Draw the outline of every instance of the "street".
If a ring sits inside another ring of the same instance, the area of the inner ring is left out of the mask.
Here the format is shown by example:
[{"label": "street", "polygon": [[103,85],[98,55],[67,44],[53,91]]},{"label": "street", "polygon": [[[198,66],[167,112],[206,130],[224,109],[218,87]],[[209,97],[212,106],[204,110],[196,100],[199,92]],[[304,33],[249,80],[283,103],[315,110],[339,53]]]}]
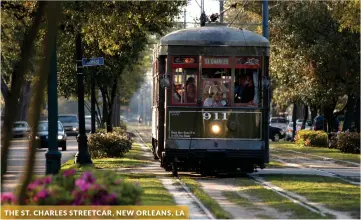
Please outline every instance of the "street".
[{"label": "street", "polygon": [[[8,160],[8,166],[7,173],[4,177],[3,192],[9,192],[13,190],[19,182],[21,175],[24,171],[24,167],[26,163],[28,149],[27,145],[28,141],[27,139],[15,139],[11,142],[11,146],[9,151]],[[46,163],[45,154],[47,151],[46,147],[42,149],[37,149],[36,157],[36,161],[34,169],[34,175],[40,175],[45,174]],[[59,147],[59,149],[62,155],[61,163],[63,163],[70,159],[74,157],[77,151],[77,142],[74,136],[68,137],[67,142],[67,151],[63,152]]]}]

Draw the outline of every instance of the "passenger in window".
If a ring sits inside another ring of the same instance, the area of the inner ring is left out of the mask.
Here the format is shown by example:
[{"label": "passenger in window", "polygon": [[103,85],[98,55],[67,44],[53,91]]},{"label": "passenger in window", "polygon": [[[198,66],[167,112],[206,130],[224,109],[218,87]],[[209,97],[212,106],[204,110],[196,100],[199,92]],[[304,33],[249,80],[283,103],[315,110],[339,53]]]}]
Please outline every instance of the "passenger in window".
[{"label": "passenger in window", "polygon": [[239,80],[236,80],[235,85],[235,98],[234,102],[237,103],[241,103],[241,99],[244,88],[245,80],[245,78],[241,76],[237,79]]},{"label": "passenger in window", "polygon": [[195,79],[193,77],[189,77],[186,82],[185,86],[186,102],[189,103],[196,103],[196,90]]},{"label": "passenger in window", "polygon": [[221,102],[223,93],[220,91],[219,91],[218,87],[214,86],[212,86],[209,88],[208,95],[209,95],[208,98],[206,98],[203,104],[204,107],[221,107],[224,105]]},{"label": "passenger in window", "polygon": [[251,77],[247,75],[245,79],[245,81],[243,81],[243,91],[241,97],[241,103],[250,103],[253,101],[254,97],[254,85],[253,81]]}]

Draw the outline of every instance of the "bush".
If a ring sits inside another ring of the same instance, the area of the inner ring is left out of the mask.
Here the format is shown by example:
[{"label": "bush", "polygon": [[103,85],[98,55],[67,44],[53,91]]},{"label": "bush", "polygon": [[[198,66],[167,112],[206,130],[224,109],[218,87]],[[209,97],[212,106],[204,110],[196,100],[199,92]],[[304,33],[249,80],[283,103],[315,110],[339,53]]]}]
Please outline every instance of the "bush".
[{"label": "bush", "polygon": [[327,146],[327,142],[328,136],[326,132],[322,131],[304,130],[299,130],[301,131],[297,132],[296,139],[296,144],[303,146],[318,146],[325,147]]},{"label": "bush", "polygon": [[[122,134],[126,133],[126,127],[124,124],[125,127],[113,127],[113,132],[115,132],[120,135],[124,135]],[[102,128],[98,128],[96,131],[96,133],[107,133],[107,130]]]},{"label": "bush", "polygon": [[91,134],[90,133],[88,142],[89,150],[90,154],[92,158],[117,157],[121,157],[131,149],[132,143],[131,139],[130,139],[126,133],[121,134],[117,132],[112,132],[110,133],[99,133]]},{"label": "bush", "polygon": [[360,154],[360,134],[356,132],[352,132],[346,131],[348,132],[344,132],[338,133],[337,140],[337,147],[341,152],[348,153],[355,153]]},{"label": "bush", "polygon": [[[75,175],[75,170],[71,169],[72,170],[66,170],[56,175],[52,176],[51,175],[35,179],[28,185],[25,203],[27,205],[140,205],[140,197],[142,193],[142,189],[136,184],[129,183],[124,181],[117,176],[115,172],[111,171],[98,171],[90,172],[88,171],[77,177]],[[12,193],[3,193],[1,196],[1,205],[12,205],[16,203],[15,198]]]}]

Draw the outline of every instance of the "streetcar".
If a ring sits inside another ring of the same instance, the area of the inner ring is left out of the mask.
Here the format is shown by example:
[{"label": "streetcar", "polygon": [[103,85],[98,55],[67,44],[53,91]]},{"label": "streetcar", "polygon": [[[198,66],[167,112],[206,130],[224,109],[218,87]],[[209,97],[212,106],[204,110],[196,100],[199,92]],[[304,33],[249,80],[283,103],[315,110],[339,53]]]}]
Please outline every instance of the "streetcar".
[{"label": "streetcar", "polygon": [[195,171],[205,175],[220,172],[233,172],[252,173],[258,168],[263,169],[269,161],[269,91],[270,87],[269,64],[270,45],[267,39],[251,31],[224,26],[207,26],[181,30],[173,32],[163,37],[153,52],[152,132],[152,148],[154,159],[159,160],[162,167],[167,171],[172,171],[175,176],[178,171]]}]

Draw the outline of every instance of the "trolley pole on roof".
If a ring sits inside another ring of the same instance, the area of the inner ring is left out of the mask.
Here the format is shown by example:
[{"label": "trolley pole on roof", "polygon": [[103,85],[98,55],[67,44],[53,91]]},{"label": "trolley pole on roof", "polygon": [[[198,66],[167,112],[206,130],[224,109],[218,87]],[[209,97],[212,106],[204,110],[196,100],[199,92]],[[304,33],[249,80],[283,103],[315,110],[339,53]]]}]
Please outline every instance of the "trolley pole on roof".
[{"label": "trolley pole on roof", "polygon": [[223,23],[223,13],[222,13],[224,9],[224,1],[222,0],[220,0],[220,23]]}]

